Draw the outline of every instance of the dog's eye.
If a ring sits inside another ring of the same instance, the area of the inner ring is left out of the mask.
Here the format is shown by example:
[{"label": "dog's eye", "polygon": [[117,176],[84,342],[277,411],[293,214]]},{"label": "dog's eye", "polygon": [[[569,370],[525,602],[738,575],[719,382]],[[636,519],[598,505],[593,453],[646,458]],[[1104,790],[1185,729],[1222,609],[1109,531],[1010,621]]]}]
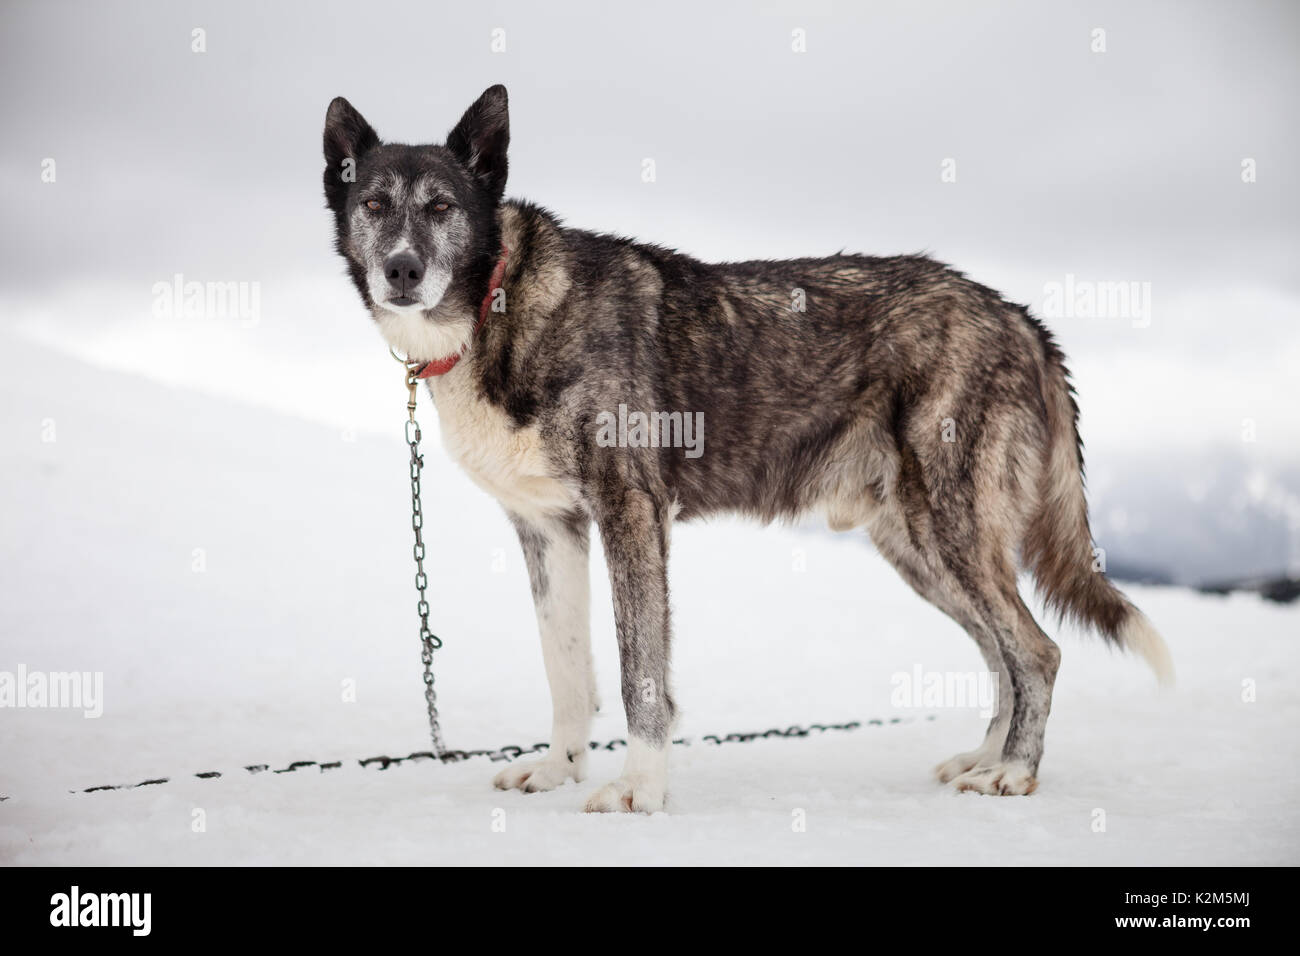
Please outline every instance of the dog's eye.
[{"label": "dog's eye", "polygon": [[383,204],[380,200],[372,199],[366,202],[366,207],[372,211],[378,211],[383,208]]},{"label": "dog's eye", "polygon": [[437,201],[432,203],[431,203],[429,207],[432,211],[440,213],[446,212],[450,207],[449,203],[445,201]]}]

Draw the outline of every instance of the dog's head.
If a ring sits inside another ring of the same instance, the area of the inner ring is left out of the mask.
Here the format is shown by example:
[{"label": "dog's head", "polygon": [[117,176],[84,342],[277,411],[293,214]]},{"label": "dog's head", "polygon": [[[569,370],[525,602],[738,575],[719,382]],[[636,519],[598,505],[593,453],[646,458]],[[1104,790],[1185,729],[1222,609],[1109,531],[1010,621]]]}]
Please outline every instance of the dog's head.
[{"label": "dog's head", "polygon": [[458,351],[469,339],[480,302],[501,249],[496,212],[506,185],[509,132],[506,88],[497,84],[484,92],[449,133],[445,145],[412,146],[382,143],[370,125],[344,97],[335,98],[328,108],[324,132],[326,202],[336,218],[337,244],[362,297],[389,343],[413,359],[431,360]]}]

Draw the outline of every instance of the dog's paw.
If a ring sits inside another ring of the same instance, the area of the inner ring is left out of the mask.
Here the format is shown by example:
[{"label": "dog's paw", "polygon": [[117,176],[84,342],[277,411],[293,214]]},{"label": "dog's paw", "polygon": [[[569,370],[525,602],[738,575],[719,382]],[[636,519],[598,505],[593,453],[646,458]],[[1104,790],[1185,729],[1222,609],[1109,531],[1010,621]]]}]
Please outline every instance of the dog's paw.
[{"label": "dog's paw", "polygon": [[946,784],[976,767],[989,755],[980,750],[958,754],[936,766],[933,771],[939,782]]},{"label": "dog's paw", "polygon": [[584,807],[584,812],[630,812],[653,813],[664,809],[666,794],[662,784],[656,783],[647,775],[625,775],[598,789],[589,798]]},{"label": "dog's paw", "polygon": [[960,791],[972,791],[989,795],[1027,795],[1033,793],[1037,786],[1037,780],[1024,762],[1010,762],[974,768],[960,774],[952,780],[952,784]]},{"label": "dog's paw", "polygon": [[586,751],[575,755],[571,761],[565,754],[548,755],[543,758],[512,763],[499,772],[493,779],[493,786],[502,790],[518,789],[527,793],[542,792],[555,789],[571,778],[579,783],[585,778]]}]

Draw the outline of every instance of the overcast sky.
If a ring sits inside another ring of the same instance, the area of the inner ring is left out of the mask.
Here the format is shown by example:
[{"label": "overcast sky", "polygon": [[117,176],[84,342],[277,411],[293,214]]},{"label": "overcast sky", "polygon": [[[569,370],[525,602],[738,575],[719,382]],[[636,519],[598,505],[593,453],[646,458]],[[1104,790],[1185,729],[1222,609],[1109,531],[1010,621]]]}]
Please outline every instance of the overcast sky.
[{"label": "overcast sky", "polygon": [[[1085,436],[1101,474],[1123,455],[1224,448],[1251,461],[1295,463],[1300,456],[1300,184],[1300,4],[1289,2],[642,3],[6,2],[0,9],[0,76],[5,91],[0,163],[7,198],[0,282],[5,324],[96,361],[157,375],[184,373],[186,383],[339,421],[380,400],[358,386],[384,354],[334,255],[321,193],[321,125],[330,98],[345,94],[387,140],[440,141],[464,108],[491,83],[509,86],[512,134],[509,194],[544,203],[576,226],[627,233],[712,259],[928,251],[1044,314],[1049,288],[1066,280],[1149,283],[1150,320],[1045,314],[1070,354],[1082,396]],[[161,325],[149,317],[152,285],[180,273],[190,280],[260,282],[263,315],[256,330],[217,324]],[[301,382],[326,372],[335,387],[307,399]],[[1242,447],[1245,420],[1258,426],[1258,441]],[[41,182],[43,160],[55,160],[56,181]],[[642,181],[643,160],[655,161],[655,182]],[[1242,182],[1244,160],[1252,160],[1256,182]],[[205,52],[194,52],[193,30],[202,29]]]},{"label": "overcast sky", "polygon": [[[635,233],[710,257],[801,254],[846,248],[883,253],[927,247],[942,257],[1012,263],[1027,270],[1088,270],[1174,282],[1197,278],[1297,288],[1300,5],[1293,3],[647,3],[6,3],[3,8],[4,174],[14,197],[2,266],[7,284],[68,279],[69,259],[77,274],[150,277],[173,266],[272,277],[273,269],[320,269],[320,128],[329,98],[346,94],[387,139],[438,140],[483,87],[499,81],[510,86],[513,136],[510,192],[552,206],[576,224]],[[58,161],[58,188],[40,189],[39,161]],[[1257,159],[1259,181],[1245,189],[1239,163]],[[941,183],[940,162],[956,159],[957,182]],[[191,52],[191,29],[206,30],[206,53]],[[641,182],[641,161],[655,159],[657,182]],[[806,30],[806,54],[791,51],[795,28]],[[506,51],[492,53],[492,29],[504,29]],[[1105,30],[1105,53],[1091,52],[1096,28]]]}]

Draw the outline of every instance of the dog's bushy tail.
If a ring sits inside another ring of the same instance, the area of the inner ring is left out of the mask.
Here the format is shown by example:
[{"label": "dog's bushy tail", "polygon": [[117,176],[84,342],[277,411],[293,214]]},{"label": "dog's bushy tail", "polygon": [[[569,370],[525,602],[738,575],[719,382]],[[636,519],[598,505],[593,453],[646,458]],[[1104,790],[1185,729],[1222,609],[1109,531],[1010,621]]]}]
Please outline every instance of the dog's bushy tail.
[{"label": "dog's bushy tail", "polygon": [[1037,513],[1031,518],[1022,547],[1022,560],[1032,572],[1048,605],[1062,615],[1094,629],[1117,646],[1142,656],[1163,685],[1173,683],[1173,664],[1167,645],[1149,621],[1109,580],[1097,566],[1088,519],[1083,480],[1082,448],[1077,429],[1078,410],[1061,353],[1046,330],[1038,326],[1047,356],[1043,388],[1050,434],[1047,457],[1042,474]]}]

